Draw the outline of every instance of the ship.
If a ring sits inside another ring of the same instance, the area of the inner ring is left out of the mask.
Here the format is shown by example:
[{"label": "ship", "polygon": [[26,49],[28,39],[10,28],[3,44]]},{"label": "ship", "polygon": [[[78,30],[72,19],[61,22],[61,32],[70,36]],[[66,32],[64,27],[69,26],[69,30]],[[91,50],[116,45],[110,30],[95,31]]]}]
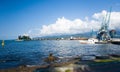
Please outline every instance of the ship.
[{"label": "ship", "polygon": [[100,43],[105,44],[109,44],[107,43],[115,44],[119,44],[120,46],[120,36],[118,35],[116,35],[116,31],[114,30],[109,30],[109,25],[111,13],[111,9],[110,8],[110,12],[106,14],[106,16],[102,24],[102,25],[97,34],[97,39],[100,41],[96,43],[100,44],[98,43],[102,44]]},{"label": "ship", "polygon": [[120,39],[118,38],[112,38],[111,41],[112,44],[120,45]]},{"label": "ship", "polygon": [[80,40],[79,42],[83,44],[83,43],[86,44],[106,44],[110,43],[115,44],[120,44],[120,39],[116,38],[115,40],[114,38],[115,30],[110,30],[109,32],[109,25],[111,13],[111,9],[110,7],[110,12],[107,13],[103,20],[101,24],[101,27],[97,33],[96,38],[90,38],[87,40]]}]

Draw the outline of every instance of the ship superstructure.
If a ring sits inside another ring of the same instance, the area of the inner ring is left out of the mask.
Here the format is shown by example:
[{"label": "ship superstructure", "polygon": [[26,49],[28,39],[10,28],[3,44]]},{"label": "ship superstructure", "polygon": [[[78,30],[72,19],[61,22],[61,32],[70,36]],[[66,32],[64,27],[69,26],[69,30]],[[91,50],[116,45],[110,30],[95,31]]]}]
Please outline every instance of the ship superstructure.
[{"label": "ship superstructure", "polygon": [[111,11],[111,10],[110,8],[110,12],[107,13],[102,23],[101,27],[98,32],[97,35],[97,39],[102,41],[106,41],[110,40],[109,29],[108,31],[110,19]]}]

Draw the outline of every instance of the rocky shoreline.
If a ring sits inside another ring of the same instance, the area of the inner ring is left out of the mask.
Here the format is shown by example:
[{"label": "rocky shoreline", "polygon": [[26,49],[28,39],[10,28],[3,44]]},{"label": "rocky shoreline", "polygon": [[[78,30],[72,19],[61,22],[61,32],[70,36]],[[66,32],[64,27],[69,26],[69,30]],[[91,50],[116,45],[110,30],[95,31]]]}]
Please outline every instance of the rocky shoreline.
[{"label": "rocky shoreline", "polygon": [[87,60],[82,60],[79,58],[75,58],[70,60],[66,62],[58,63],[53,63],[46,65],[23,65],[18,67],[6,69],[0,69],[0,72],[120,72],[120,68],[119,70],[120,64],[120,57],[111,57],[108,59],[103,59]]}]

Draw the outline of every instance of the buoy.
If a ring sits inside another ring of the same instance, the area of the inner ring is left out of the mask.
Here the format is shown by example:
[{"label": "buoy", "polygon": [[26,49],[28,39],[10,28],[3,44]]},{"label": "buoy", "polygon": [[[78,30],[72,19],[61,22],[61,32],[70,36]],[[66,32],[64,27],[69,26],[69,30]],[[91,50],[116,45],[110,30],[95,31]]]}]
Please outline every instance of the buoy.
[{"label": "buoy", "polygon": [[4,45],[4,40],[2,40],[2,45],[1,43],[2,47],[4,47],[5,43]]}]

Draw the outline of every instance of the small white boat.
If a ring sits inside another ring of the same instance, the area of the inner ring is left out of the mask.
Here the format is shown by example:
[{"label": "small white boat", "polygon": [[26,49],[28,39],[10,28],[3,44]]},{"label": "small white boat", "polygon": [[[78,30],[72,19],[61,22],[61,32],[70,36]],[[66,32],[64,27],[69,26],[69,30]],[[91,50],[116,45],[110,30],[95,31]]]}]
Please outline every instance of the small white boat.
[{"label": "small white boat", "polygon": [[78,41],[82,44],[94,44],[99,41],[97,40],[99,39],[94,38],[90,38],[87,40],[80,40]]}]

